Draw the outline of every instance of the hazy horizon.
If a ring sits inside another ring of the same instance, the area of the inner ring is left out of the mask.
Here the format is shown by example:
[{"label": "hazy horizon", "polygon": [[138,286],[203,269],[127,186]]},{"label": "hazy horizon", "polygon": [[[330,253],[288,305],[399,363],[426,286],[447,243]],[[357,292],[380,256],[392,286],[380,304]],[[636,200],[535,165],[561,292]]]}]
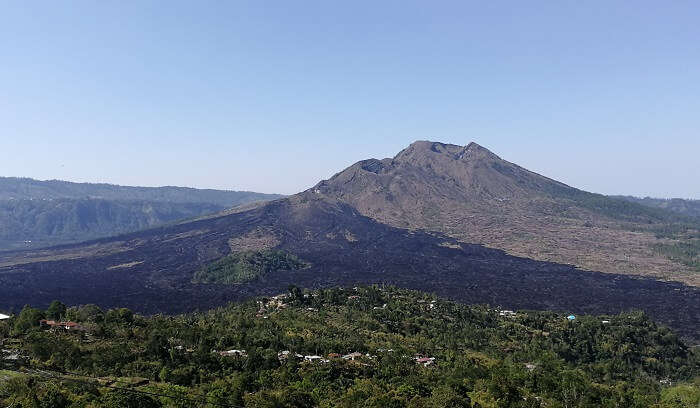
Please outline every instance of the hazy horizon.
[{"label": "hazy horizon", "polygon": [[700,199],[700,136],[700,89],[699,8],[693,3],[660,4],[646,1],[624,4],[562,2],[554,4],[484,4],[403,2],[335,4],[190,3],[174,1],[162,6],[157,3],[90,3],[52,4],[4,3],[0,15],[0,135],[0,175],[143,186],[179,186],[292,194],[310,187],[361,159],[391,157],[415,140],[425,139],[462,145],[475,141],[508,161],[580,189],[604,194]]},{"label": "hazy horizon", "polygon": [[[61,181],[75,183],[98,184],[104,184],[124,186],[135,187],[179,187],[184,188],[207,189],[233,191],[246,191],[270,194],[276,194],[291,195],[306,190],[322,180],[326,180],[336,173],[344,169],[342,168],[327,177],[319,179],[311,185],[306,188],[290,193],[281,193],[273,191],[244,190],[240,189],[230,188],[203,187],[187,185],[169,184],[156,184],[152,185],[138,184],[123,184],[106,181],[92,181],[88,180],[82,181],[71,180],[51,178],[42,179],[24,176],[6,175],[0,175],[0,178],[28,178],[40,181]],[[666,197],[646,195],[623,194],[617,193],[602,193],[595,191],[585,190],[590,192],[604,194],[612,196],[631,196],[641,198],[675,199],[696,200],[700,200],[699,198],[675,196],[677,197]],[[391,158],[389,157],[369,157],[365,159],[373,158],[378,159]],[[555,177],[550,177],[545,174],[541,175],[560,181]],[[571,187],[579,188],[576,185]]]}]

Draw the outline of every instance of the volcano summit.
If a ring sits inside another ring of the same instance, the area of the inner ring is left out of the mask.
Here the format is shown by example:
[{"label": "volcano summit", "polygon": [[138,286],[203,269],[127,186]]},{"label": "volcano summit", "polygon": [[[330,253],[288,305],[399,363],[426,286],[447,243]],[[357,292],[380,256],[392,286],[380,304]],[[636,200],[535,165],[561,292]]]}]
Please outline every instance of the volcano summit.
[{"label": "volcano summit", "polygon": [[[611,313],[632,308],[642,309],[686,335],[697,338],[700,325],[700,292],[697,272],[653,249],[666,241],[655,234],[658,229],[687,221],[678,215],[626,201],[585,192],[527,170],[505,160],[473,142],[466,147],[419,140],[391,158],[363,160],[306,191],[277,200],[173,225],[100,240],[37,251],[13,252],[0,254],[0,308],[18,308],[28,303],[42,307],[55,298],[71,304],[95,303],[105,307],[126,306],[142,312],[178,312],[218,306],[228,301],[282,292],[291,284],[309,288],[378,283],[429,291],[465,302],[513,308],[554,309],[575,312]],[[305,266],[293,269],[267,268],[239,281],[225,278],[225,283],[203,283],[194,277],[214,264],[225,266],[216,273],[245,268],[239,264],[226,267],[227,259],[259,259],[281,253]]]}]

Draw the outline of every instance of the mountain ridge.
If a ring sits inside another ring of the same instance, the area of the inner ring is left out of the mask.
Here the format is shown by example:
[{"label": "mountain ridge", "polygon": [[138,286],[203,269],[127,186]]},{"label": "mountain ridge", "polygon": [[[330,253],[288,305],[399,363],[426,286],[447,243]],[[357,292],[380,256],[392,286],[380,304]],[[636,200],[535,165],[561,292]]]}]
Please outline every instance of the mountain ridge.
[{"label": "mountain ridge", "polygon": [[[625,237],[655,239],[651,234],[620,229],[621,221],[598,214],[569,198],[556,200],[548,195],[563,191],[575,198],[577,194],[599,198],[492,157],[474,145],[469,149],[421,144],[395,159],[362,161],[301,193],[235,211],[135,233],[41,251],[24,251],[0,254],[0,307],[19,307],[24,303],[40,304],[58,298],[78,304],[95,303],[110,307],[124,306],[148,313],[171,313],[217,306],[233,300],[278,293],[291,284],[309,288],[381,283],[428,291],[469,303],[487,303],[508,308],[553,309],[587,313],[600,312],[610,313],[639,307],[692,338],[700,338],[700,288],[680,283],[688,275],[663,275],[654,270],[620,273],[610,270],[588,271],[574,266],[576,262],[558,262],[514,253],[511,249],[469,240],[470,234],[527,242],[529,236],[517,236],[522,230],[537,236],[553,236],[573,252],[560,251],[558,255],[602,257],[601,264],[615,266],[618,258],[604,258],[608,251],[621,258]],[[192,283],[195,272],[234,252],[282,250],[311,265],[296,271],[274,271],[247,282],[229,285]],[[632,208],[622,219],[652,219],[657,212],[623,201]],[[625,259],[658,267],[661,272],[674,262],[663,257]],[[546,249],[550,243],[542,239],[535,248]],[[604,223],[609,227],[586,226],[585,222]],[[426,213],[425,204],[442,206]],[[604,234],[615,246],[597,239]],[[619,202],[605,198],[602,203]],[[443,223],[419,225],[426,221]]]},{"label": "mountain ridge", "polygon": [[249,192],[206,190],[181,187],[141,187],[123,186],[101,183],[75,183],[57,180],[41,181],[28,178],[16,178],[0,177],[0,251],[18,249],[44,247],[82,241],[129,232],[219,212],[229,208],[262,200],[276,199],[282,196]]},{"label": "mountain ridge", "polygon": [[[328,179],[320,182],[306,193],[312,192],[348,202],[364,215],[396,227],[439,231],[466,242],[473,242],[505,250],[513,255],[529,257],[540,260],[573,264],[585,269],[630,274],[645,274],[699,284],[699,276],[685,265],[657,253],[653,246],[660,241],[650,227],[691,221],[687,218],[661,210],[580,190],[523,168],[505,160],[474,142],[463,146],[418,140],[390,159],[359,161]],[[580,245],[597,248],[593,256]]]},{"label": "mountain ridge", "polygon": [[74,182],[54,179],[50,180],[41,180],[25,177],[0,177],[0,200],[15,199],[96,198],[109,199],[181,202],[202,202],[213,203],[225,206],[233,206],[250,201],[240,200],[249,195],[264,199],[272,199],[282,197],[282,195],[248,191],[205,189],[175,186],[160,186],[156,187],[130,186],[108,183]]}]

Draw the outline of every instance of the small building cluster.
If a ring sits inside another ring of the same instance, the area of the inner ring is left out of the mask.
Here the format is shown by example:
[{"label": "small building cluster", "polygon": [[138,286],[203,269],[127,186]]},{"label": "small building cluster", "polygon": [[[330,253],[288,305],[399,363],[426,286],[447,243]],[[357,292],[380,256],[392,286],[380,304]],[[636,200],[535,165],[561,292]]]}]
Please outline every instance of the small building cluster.
[{"label": "small building cluster", "polygon": [[430,310],[434,309],[437,302],[436,300],[432,300],[428,302],[427,300],[421,299],[416,302],[420,304],[425,304],[425,308],[428,310]]},{"label": "small building cluster", "polygon": [[[284,350],[277,353],[279,362],[284,362],[292,358],[306,362],[313,363],[328,363],[332,360],[360,361],[365,359],[372,360],[377,357],[368,353],[364,354],[359,352],[354,352],[344,355],[337,353],[329,353],[326,358],[318,355],[304,355]],[[384,351],[393,352],[393,349],[386,350],[384,349],[380,349],[377,351]]]},{"label": "small building cluster", "polygon": [[259,317],[266,318],[265,313],[276,310],[282,309],[286,309],[289,305],[285,302],[288,297],[288,294],[281,294],[274,296],[265,301],[261,300],[258,300],[259,309],[255,317],[261,318]]},{"label": "small building cluster", "polygon": [[[305,355],[292,352],[288,350],[284,350],[277,353],[277,357],[281,364],[293,359],[306,363],[319,363],[324,364],[329,363],[333,360],[341,360],[359,362],[376,359],[377,355],[372,355],[368,353],[364,354],[360,352],[352,352],[348,354],[342,355],[338,353],[330,353],[325,357],[318,355]],[[221,351],[211,351],[225,357],[232,357],[243,358],[248,356],[245,350],[231,349],[233,350]],[[436,358],[422,355],[416,355],[413,359],[416,363],[426,367],[434,365],[436,361]],[[379,352],[394,352],[394,349],[378,349]],[[362,362],[361,365],[368,365]],[[403,356],[407,358],[408,356]]]},{"label": "small building cluster", "polygon": [[220,355],[226,357],[247,357],[247,355],[246,350],[242,350],[232,349],[233,350],[221,351],[217,353]]},{"label": "small building cluster", "polygon": [[331,361],[329,360],[317,355],[306,355],[308,356],[304,356],[304,361],[309,362],[314,362],[327,363]]},{"label": "small building cluster", "polygon": [[365,356],[361,353],[357,352],[353,352],[343,356],[341,357],[345,360],[355,361],[354,360],[361,358]]},{"label": "small building cluster", "polygon": [[41,328],[48,329],[58,330],[73,331],[85,331],[86,329],[81,325],[75,322],[69,321],[58,321],[41,319],[39,322]]},{"label": "small building cluster", "polygon": [[430,357],[419,355],[414,356],[414,361],[418,364],[422,365],[425,367],[431,366],[431,365],[435,364],[435,359],[434,357]]},{"label": "small building cluster", "polygon": [[[303,360],[304,362],[315,363],[327,363],[331,361],[318,355],[304,355],[296,353],[292,354],[289,350],[285,350],[278,352],[278,359],[280,362],[284,362],[291,358],[294,358],[298,360]],[[328,356],[331,358],[331,355]]]}]

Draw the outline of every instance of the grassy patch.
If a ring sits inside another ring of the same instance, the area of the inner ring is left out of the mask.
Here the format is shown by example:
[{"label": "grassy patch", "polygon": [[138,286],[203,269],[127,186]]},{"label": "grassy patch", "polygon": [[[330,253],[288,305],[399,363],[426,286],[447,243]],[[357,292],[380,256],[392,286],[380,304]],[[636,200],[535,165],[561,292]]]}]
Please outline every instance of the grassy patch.
[{"label": "grassy patch", "polygon": [[694,239],[680,242],[656,244],[654,246],[654,250],[672,260],[693,268],[698,271],[700,271],[700,240]]},{"label": "grassy patch", "polygon": [[300,270],[310,265],[292,254],[284,251],[276,250],[262,250],[260,251],[245,251],[232,254],[218,260],[196,272],[194,278],[194,282],[203,283],[214,283],[233,284],[247,282],[272,272],[284,270]]},{"label": "grassy patch", "polygon": [[14,371],[0,369],[0,383],[4,382],[12,378],[17,377],[22,375]]}]

